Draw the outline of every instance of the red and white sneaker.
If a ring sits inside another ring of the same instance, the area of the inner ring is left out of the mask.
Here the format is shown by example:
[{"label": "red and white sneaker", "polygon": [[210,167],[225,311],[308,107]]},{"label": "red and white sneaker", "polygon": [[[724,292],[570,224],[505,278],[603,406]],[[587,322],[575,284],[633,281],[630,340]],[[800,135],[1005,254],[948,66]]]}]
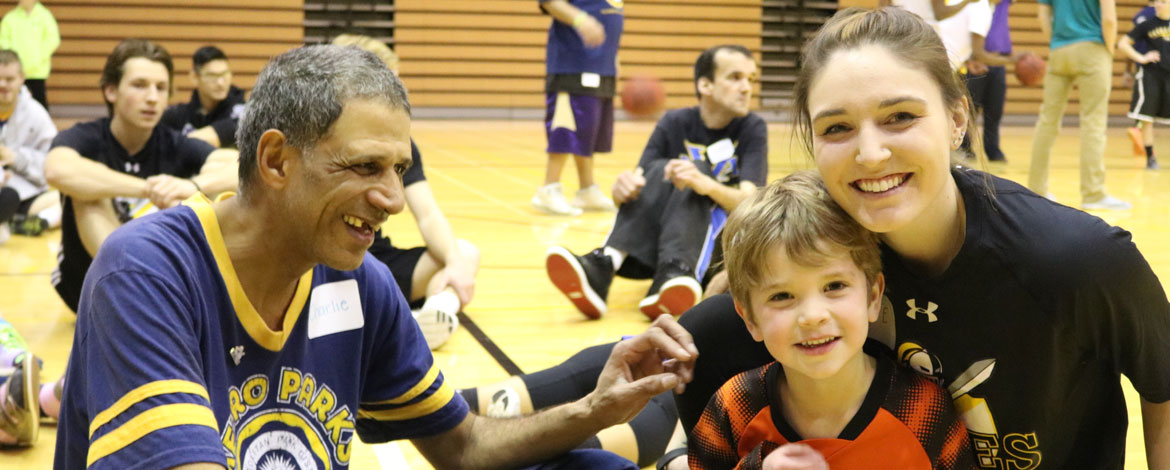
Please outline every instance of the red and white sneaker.
[{"label": "red and white sneaker", "polygon": [[678,316],[698,303],[702,295],[702,289],[698,281],[692,276],[685,275],[672,278],[663,283],[657,292],[646,297],[639,303],[639,310],[652,320],[663,314]]},{"label": "red and white sneaker", "polygon": [[1146,156],[1144,148],[1143,136],[1139,127],[1129,127],[1126,131],[1132,143],[1134,156]]},{"label": "red and white sneaker", "polygon": [[549,247],[546,257],[546,270],[550,280],[574,305],[581,313],[591,319],[597,319],[607,311],[606,298],[615,273],[611,258],[603,254],[601,249],[597,249],[583,256],[577,256],[562,246]]}]

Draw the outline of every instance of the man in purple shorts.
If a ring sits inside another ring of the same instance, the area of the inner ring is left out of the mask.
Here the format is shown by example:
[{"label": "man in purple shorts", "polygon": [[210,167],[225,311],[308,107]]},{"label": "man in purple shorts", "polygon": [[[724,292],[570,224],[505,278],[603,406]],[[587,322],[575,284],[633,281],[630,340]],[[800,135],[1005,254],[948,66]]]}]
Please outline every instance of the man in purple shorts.
[{"label": "man in purple shorts", "polygon": [[[595,152],[606,153],[611,151],[613,131],[613,101],[616,85],[616,58],[624,21],[621,0],[539,0],[542,11],[555,18],[550,27],[546,53],[546,111],[545,124],[548,143],[548,163],[544,182],[532,199],[533,206],[546,213],[557,215],[579,215],[583,210],[615,211],[614,203],[602,193],[593,178],[593,156]],[[560,176],[570,154],[575,159],[580,187],[573,204],[569,204],[563,193]]]},{"label": "man in purple shorts", "polygon": [[589,318],[598,318],[605,312],[608,289],[615,274],[634,279],[654,279],[646,296],[639,304],[639,309],[651,319],[665,313],[679,315],[699,301],[701,290],[700,280],[706,280],[708,268],[714,265],[716,240],[728,213],[753,190],[765,183],[767,172],[767,124],[749,109],[757,67],[749,49],[736,45],[722,45],[705,50],[696,61],[694,77],[698,106],[669,111],[657,124],[636,169],[619,174],[611,192],[620,206],[613,229],[602,246],[581,257],[560,246],[550,247],[545,264],[551,281]]}]

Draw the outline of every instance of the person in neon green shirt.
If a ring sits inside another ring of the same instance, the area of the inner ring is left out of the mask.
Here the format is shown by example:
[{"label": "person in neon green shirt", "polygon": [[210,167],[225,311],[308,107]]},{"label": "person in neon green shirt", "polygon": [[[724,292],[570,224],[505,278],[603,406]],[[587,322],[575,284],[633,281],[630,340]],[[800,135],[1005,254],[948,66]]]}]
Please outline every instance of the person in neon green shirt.
[{"label": "person in neon green shirt", "polygon": [[47,100],[45,82],[50,73],[52,55],[60,44],[60,36],[56,21],[48,9],[37,0],[19,0],[18,6],[7,13],[0,22],[0,48],[15,50],[20,57],[26,78],[25,84],[35,99],[48,109],[49,105]]}]

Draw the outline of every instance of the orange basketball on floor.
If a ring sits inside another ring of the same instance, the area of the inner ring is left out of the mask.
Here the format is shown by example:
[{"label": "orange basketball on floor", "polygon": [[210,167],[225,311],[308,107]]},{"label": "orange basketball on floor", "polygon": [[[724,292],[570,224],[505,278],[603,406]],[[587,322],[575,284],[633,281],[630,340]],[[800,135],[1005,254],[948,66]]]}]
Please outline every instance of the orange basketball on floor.
[{"label": "orange basketball on floor", "polygon": [[1027,53],[1018,58],[1015,68],[1015,74],[1018,80],[1026,86],[1033,86],[1041,84],[1046,70],[1046,62],[1035,54]]},{"label": "orange basketball on floor", "polygon": [[635,118],[648,118],[656,116],[665,105],[665,91],[663,85],[657,78],[647,75],[637,75],[627,78],[622,84],[622,88],[620,93],[622,106],[626,113]]}]

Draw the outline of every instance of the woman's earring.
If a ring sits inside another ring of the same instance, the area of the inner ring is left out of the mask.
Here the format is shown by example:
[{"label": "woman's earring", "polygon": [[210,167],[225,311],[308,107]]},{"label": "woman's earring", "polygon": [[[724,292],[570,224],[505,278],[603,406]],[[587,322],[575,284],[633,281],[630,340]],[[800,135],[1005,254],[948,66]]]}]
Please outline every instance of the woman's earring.
[{"label": "woman's earring", "polygon": [[965,132],[960,132],[952,142],[952,148],[956,150],[960,148],[965,137]]}]

